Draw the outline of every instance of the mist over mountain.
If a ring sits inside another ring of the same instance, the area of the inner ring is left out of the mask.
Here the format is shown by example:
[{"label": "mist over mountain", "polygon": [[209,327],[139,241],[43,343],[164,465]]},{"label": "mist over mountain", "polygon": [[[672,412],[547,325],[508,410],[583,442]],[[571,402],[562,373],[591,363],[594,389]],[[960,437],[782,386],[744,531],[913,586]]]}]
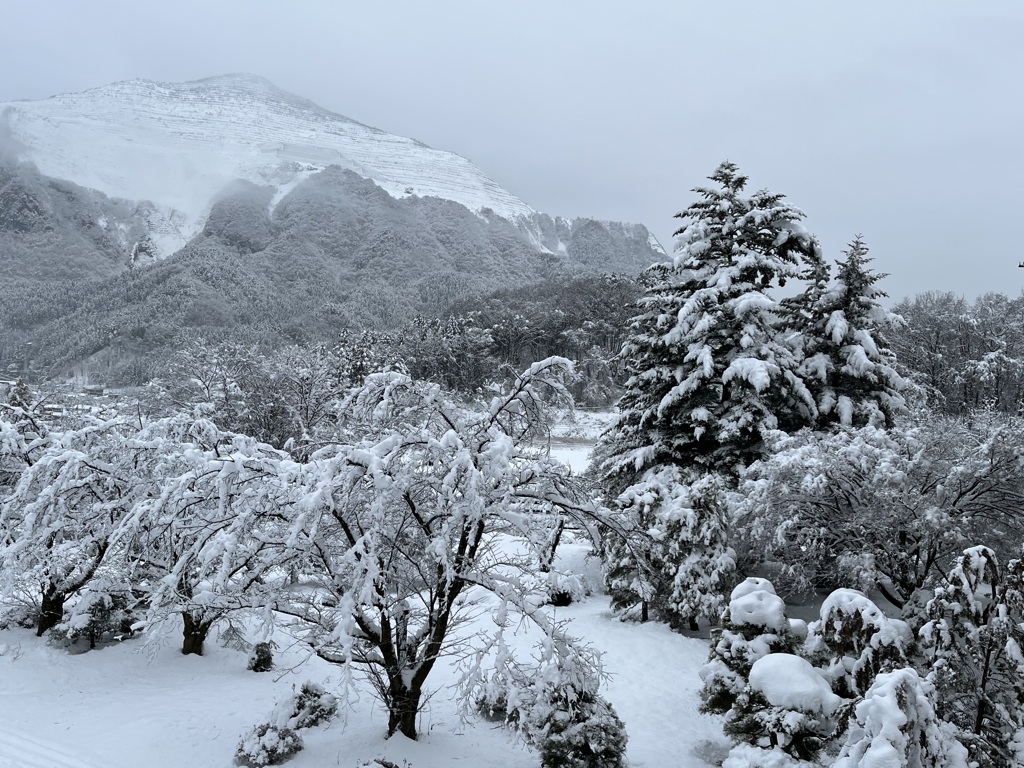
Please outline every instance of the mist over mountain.
[{"label": "mist over mountain", "polygon": [[241,74],[178,84],[129,81],[39,101],[0,103],[0,330],[6,331],[0,361],[30,340],[51,373],[98,355],[143,354],[176,345],[184,337],[239,337],[267,345],[322,338],[345,328],[394,328],[416,314],[439,314],[466,298],[505,287],[594,273],[634,274],[666,255],[644,225],[552,217],[532,209],[462,157],[371,128],[274,87],[261,78]]}]

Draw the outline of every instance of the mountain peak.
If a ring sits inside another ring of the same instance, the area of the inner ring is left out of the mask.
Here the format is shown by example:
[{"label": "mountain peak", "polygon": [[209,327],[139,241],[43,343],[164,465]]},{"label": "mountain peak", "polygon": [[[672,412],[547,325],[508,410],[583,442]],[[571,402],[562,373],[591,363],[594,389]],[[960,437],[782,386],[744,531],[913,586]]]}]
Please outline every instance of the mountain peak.
[{"label": "mountain peak", "polygon": [[229,74],[181,83],[129,80],[41,100],[0,103],[8,145],[22,147],[19,156],[35,163],[42,173],[100,191],[111,197],[151,201],[171,219],[181,220],[178,233],[159,246],[162,254],[175,250],[199,230],[216,194],[237,178],[278,189],[278,201],[296,182],[333,164],[370,179],[394,197],[431,196],[451,200],[479,213],[485,209],[512,221],[535,213],[527,204],[494,182],[463,157],[363,125],[281,89],[264,78],[253,74]]}]

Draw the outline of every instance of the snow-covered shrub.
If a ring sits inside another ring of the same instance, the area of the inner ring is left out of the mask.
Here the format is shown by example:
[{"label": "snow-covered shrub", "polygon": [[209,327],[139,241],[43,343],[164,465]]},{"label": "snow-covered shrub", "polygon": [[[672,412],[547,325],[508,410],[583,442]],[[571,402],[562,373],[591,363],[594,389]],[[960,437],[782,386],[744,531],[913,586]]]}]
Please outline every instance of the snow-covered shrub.
[{"label": "snow-covered shrub", "polygon": [[957,728],[959,740],[969,748],[971,759],[983,768],[1002,768],[1021,765],[1020,738],[1024,730],[1024,602],[1024,562],[1018,559],[1008,565],[1005,575],[1001,574],[995,553],[989,547],[977,546],[964,550],[925,608],[929,620],[919,632],[930,671],[927,680],[935,685],[935,708],[939,716]]},{"label": "snow-covered shrub", "polygon": [[840,589],[832,592],[822,604],[819,614],[820,618],[809,627],[805,651],[816,664],[823,667],[837,694],[849,698],[863,695],[878,674],[906,666],[914,640],[912,632],[905,622],[887,618],[875,604],[860,591],[848,589]]},{"label": "snow-covered shrub", "polygon": [[562,706],[553,709],[539,725],[538,747],[540,754],[542,768],[619,768],[626,765],[625,756],[627,737],[624,725],[609,702],[596,694],[584,693],[571,703],[567,696],[560,702]]},{"label": "snow-covered shrub", "polygon": [[770,653],[795,651],[797,644],[785,615],[785,604],[775,593],[772,584],[764,579],[752,577],[739,584],[731,593],[729,606],[724,615],[722,629],[712,633],[712,646],[708,660],[699,672],[703,682],[701,711],[722,714],[729,712],[739,696],[746,688],[751,667],[757,660]]},{"label": "snow-covered shrub", "polygon": [[559,570],[551,569],[546,572],[537,574],[537,589],[543,604],[549,604],[556,607],[564,607],[583,599],[591,593],[585,578],[576,574]]},{"label": "snow-covered shrub", "polygon": [[47,633],[50,645],[82,651],[95,649],[98,643],[105,643],[123,640],[133,636],[132,624],[140,618],[132,609],[133,599],[127,589],[112,591],[91,588],[82,592],[76,601],[65,611],[63,621]]},{"label": "snow-covered shrub", "polygon": [[263,672],[270,671],[273,667],[273,656],[271,644],[267,642],[259,642],[254,645],[248,659],[247,669],[256,672]]},{"label": "snow-covered shrub", "polygon": [[817,669],[801,657],[787,653],[770,653],[758,659],[751,667],[748,686],[737,698],[727,717],[724,731],[737,741],[768,748],[777,747],[791,756],[803,760],[814,760],[835,728],[832,716],[840,706],[842,700],[833,693],[829,684]]},{"label": "snow-covered shrub", "polygon": [[934,687],[910,667],[879,674],[855,709],[855,718],[834,768],[968,768],[968,751],[955,737],[955,729],[938,718],[933,705]]},{"label": "snow-covered shrub", "polygon": [[522,666],[512,658],[502,642],[496,648],[496,658],[487,680],[479,680],[472,690],[477,694],[473,700],[477,713],[486,720],[502,722],[540,752],[542,768],[618,768],[625,765],[625,748],[627,740],[625,726],[612,707],[597,691],[599,678],[589,664],[560,667],[556,659],[542,660],[551,654],[547,644],[541,644],[542,661],[539,665]]},{"label": "snow-covered shrub", "polygon": [[698,618],[716,622],[726,604],[725,592],[733,583],[736,564],[735,552],[728,545],[727,525],[721,478],[711,474],[688,478],[677,466],[663,466],[650,469],[637,483],[626,488],[616,501],[615,512],[620,526],[606,530],[604,538],[605,581],[614,609],[626,616],[640,604],[640,619],[646,618],[648,609],[674,627],[694,626]]},{"label": "snow-covered shrub", "polygon": [[787,563],[794,584],[817,588],[853,587],[869,593],[877,590],[898,609],[910,604],[920,590],[941,577],[943,568],[969,543],[988,540],[996,550],[1024,539],[1024,520],[1018,503],[1024,488],[1024,423],[1002,423],[976,416],[968,422],[927,417],[896,429],[842,427],[828,433],[769,434],[770,455],[748,468],[738,493],[728,496],[735,518],[734,534],[764,560]]},{"label": "snow-covered shrub", "polygon": [[299,691],[280,702],[275,708],[272,718],[277,727],[295,730],[313,727],[328,721],[337,714],[338,700],[334,695],[327,693],[323,687],[311,681],[305,681]]},{"label": "snow-covered shrub", "polygon": [[265,766],[282,764],[303,749],[301,736],[292,729],[279,727],[268,722],[255,727],[242,737],[236,749],[235,764],[249,768],[261,768]]}]

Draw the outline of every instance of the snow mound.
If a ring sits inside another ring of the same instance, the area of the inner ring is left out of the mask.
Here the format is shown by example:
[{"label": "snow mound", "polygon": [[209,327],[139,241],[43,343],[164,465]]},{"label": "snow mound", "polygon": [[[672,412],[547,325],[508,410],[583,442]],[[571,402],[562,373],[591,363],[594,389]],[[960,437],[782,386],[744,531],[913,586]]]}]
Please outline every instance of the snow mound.
[{"label": "snow mound", "polygon": [[785,613],[785,602],[772,592],[764,590],[755,590],[731,599],[729,605],[729,617],[732,623],[737,626],[744,625],[761,626],[781,632],[789,626]]},{"label": "snow mound", "polygon": [[730,595],[730,600],[735,600],[756,591],[764,591],[773,595],[777,594],[771,582],[767,579],[756,577],[749,577],[735,587]]},{"label": "snow mound", "polygon": [[842,700],[833,693],[829,685],[819,672],[805,659],[791,654],[776,653],[765,656],[754,662],[749,675],[749,682],[752,689],[761,693],[773,706],[810,713],[829,715],[836,710]]}]

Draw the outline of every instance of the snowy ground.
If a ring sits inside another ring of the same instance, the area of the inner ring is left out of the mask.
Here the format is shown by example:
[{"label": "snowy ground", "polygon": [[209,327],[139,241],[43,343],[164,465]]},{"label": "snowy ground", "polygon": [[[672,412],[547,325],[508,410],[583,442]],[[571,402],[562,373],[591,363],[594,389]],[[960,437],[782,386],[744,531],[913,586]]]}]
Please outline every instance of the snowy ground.
[{"label": "snowy ground", "polygon": [[[275,672],[258,674],[246,670],[247,655],[209,641],[205,657],[181,656],[174,637],[153,647],[133,641],[74,656],[45,644],[27,630],[0,631],[0,768],[225,768],[231,765],[238,738],[248,728],[266,720],[275,703],[309,678],[331,689],[339,670],[294,648],[283,647],[277,652]],[[570,619],[573,632],[602,650],[610,678],[605,693],[626,724],[629,735],[628,757],[635,768],[708,768],[709,758],[725,756],[719,722],[697,713],[699,681],[696,671],[707,657],[707,642],[673,633],[661,624],[624,624],[611,616],[604,594],[559,610],[559,617]],[[491,723],[461,723],[449,688],[455,673],[447,667],[435,670],[434,693],[421,717],[421,737],[416,743],[399,736],[385,741],[386,713],[368,691],[362,694],[349,713],[346,726],[339,722],[304,731],[305,749],[287,764],[295,768],[358,767],[380,756],[410,768],[537,768],[538,757]],[[568,544],[563,553],[563,565],[586,574],[594,586],[599,586],[597,566],[580,545]],[[579,472],[585,467],[589,445],[565,442],[553,446],[551,451]],[[274,638],[284,647],[285,637]]]}]

